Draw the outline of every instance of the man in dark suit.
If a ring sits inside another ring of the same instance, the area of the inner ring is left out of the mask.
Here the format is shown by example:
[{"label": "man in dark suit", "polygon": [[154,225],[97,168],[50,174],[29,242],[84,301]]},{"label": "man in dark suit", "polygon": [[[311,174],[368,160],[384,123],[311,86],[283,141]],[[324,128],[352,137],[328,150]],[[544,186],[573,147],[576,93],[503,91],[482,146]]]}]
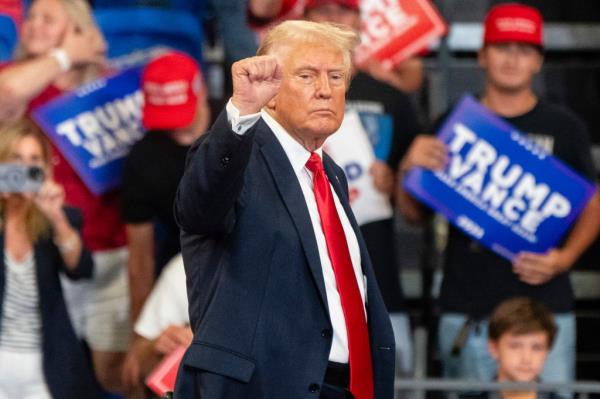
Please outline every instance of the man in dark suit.
[{"label": "man in dark suit", "polygon": [[357,41],[356,34],[339,26],[302,21],[288,21],[271,30],[255,57],[240,61],[232,67],[234,94],[212,128],[189,150],[187,167],[176,198],[175,214],[182,231],[182,250],[185,263],[193,340],[180,366],[175,394],[176,399],[197,398],[329,398],[384,399],[393,397],[394,341],[392,330],[360,232],[349,206],[346,180],[343,173],[321,149],[324,140],[338,129],[344,116],[345,94],[350,80],[351,52]]}]

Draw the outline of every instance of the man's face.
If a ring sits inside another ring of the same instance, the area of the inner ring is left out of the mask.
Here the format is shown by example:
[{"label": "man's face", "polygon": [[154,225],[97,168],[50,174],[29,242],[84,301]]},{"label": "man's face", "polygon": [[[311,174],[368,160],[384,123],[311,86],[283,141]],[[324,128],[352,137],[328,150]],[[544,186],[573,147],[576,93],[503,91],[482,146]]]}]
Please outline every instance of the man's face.
[{"label": "man's face", "polygon": [[332,46],[325,44],[293,44],[280,50],[276,56],[282,64],[283,70],[283,79],[278,93],[268,105],[269,111],[274,118],[298,141],[302,144],[309,142],[319,147],[326,138],[337,130],[341,124],[344,115],[345,99],[348,78],[342,52]]},{"label": "man's face", "polygon": [[514,92],[529,88],[531,86],[534,75],[539,72],[543,62],[543,56],[534,46],[520,43],[502,43],[488,45],[481,49],[478,55],[479,64],[486,72],[487,82],[498,89],[503,91]]},{"label": "man's face", "polygon": [[506,333],[501,336],[499,340],[489,342],[489,350],[491,355],[496,359],[498,367],[498,381],[530,382],[534,381],[542,372],[546,358],[550,349],[548,342],[548,337],[547,333],[543,331],[522,334]]},{"label": "man's face", "polygon": [[360,26],[360,22],[359,11],[351,8],[345,7],[335,3],[330,3],[318,6],[306,11],[306,19],[315,22],[329,22],[341,24],[348,26],[356,30],[358,30]]}]

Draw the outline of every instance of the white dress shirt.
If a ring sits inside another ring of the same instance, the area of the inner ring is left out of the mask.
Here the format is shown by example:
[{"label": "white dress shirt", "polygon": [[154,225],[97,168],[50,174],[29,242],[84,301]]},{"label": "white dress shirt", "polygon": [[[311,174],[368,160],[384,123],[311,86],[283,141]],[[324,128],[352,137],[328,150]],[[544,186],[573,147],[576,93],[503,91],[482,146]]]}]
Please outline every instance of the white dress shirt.
[{"label": "white dress shirt", "polygon": [[[283,148],[292,166],[302,190],[309,213],[317,243],[325,285],[330,318],[333,329],[333,339],[329,357],[330,362],[348,363],[349,356],[348,347],[347,329],[333,269],[329,255],[318,209],[313,189],[313,174],[306,167],[306,163],[312,154],[287,133],[283,127],[264,110],[259,113],[239,117],[239,112],[230,100],[226,107],[228,119],[235,133],[242,135],[256,123],[261,117],[273,132]],[[364,304],[366,292],[366,279],[362,272],[360,251],[357,239],[342,205],[335,191],[330,184],[336,208],[343,227],[360,293]],[[322,149],[318,148],[315,152],[322,156]]]}]

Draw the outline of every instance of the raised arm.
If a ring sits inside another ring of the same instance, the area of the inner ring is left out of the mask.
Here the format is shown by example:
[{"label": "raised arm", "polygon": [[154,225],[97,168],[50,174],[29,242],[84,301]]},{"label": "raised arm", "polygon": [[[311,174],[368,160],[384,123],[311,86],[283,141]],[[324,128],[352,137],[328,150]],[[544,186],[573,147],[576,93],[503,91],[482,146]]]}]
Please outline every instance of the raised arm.
[{"label": "raised arm", "polygon": [[[188,154],[186,169],[179,186],[175,203],[175,217],[180,227],[187,232],[199,234],[225,233],[231,229],[235,221],[234,206],[242,189],[245,169],[250,157],[253,142],[254,126],[242,128],[244,116],[256,115],[256,121],[260,111],[277,93],[281,84],[282,70],[276,59],[271,56],[258,56],[239,61],[232,66],[233,92],[229,109],[232,113],[222,112],[211,129],[194,144]],[[232,124],[236,125],[235,133],[232,128]]]},{"label": "raised arm", "polygon": [[22,115],[26,109],[29,102],[63,75],[74,67],[91,63],[103,63],[106,46],[99,32],[93,29],[82,31],[70,26],[60,47],[53,49],[46,53],[10,65],[0,71],[0,121]]},{"label": "raised arm", "polygon": [[64,199],[64,191],[62,187],[54,182],[50,180],[45,182],[39,192],[35,194],[34,199],[36,205],[49,221],[52,229],[53,236],[53,240],[59,251],[64,267],[66,274],[71,278],[75,279],[83,277],[91,277],[92,271],[92,261],[90,253],[83,248],[82,241],[78,229],[81,229],[81,218],[77,211],[72,209],[68,211],[63,207]]}]

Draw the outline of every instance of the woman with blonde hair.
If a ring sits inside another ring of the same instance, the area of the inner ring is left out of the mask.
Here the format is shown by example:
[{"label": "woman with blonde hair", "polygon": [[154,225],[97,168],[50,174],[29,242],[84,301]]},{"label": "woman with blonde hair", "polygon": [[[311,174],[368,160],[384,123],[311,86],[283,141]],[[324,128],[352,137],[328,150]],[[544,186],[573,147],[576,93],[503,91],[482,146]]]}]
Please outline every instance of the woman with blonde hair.
[{"label": "woman with blonde hair", "polygon": [[51,151],[44,136],[33,123],[24,119],[5,123],[0,128],[0,164],[12,163],[38,168],[34,170],[43,172],[45,179],[37,192],[6,192],[6,186],[0,196],[0,255],[3,261],[0,271],[0,399],[55,398],[66,399],[99,398],[101,394],[90,365],[74,332],[66,308],[58,276],[61,271],[73,279],[91,277],[93,265],[90,253],[84,249],[77,228],[82,220],[75,210],[63,207],[64,191],[51,177]]},{"label": "woman with blonde hair", "polygon": [[[85,338],[91,348],[95,371],[98,379],[105,389],[112,391],[120,391],[120,369],[128,343],[130,332],[128,299],[126,236],[120,213],[120,196],[118,192],[96,195],[90,191],[57,148],[53,147],[54,178],[65,190],[65,203],[81,210],[85,222],[82,232],[83,243],[93,252],[96,271],[90,287],[65,283],[65,294],[76,332]],[[24,21],[14,61],[0,67],[0,122],[27,114],[34,108],[99,76],[105,68],[106,43],[94,21],[90,8],[86,0],[33,0]]]}]

